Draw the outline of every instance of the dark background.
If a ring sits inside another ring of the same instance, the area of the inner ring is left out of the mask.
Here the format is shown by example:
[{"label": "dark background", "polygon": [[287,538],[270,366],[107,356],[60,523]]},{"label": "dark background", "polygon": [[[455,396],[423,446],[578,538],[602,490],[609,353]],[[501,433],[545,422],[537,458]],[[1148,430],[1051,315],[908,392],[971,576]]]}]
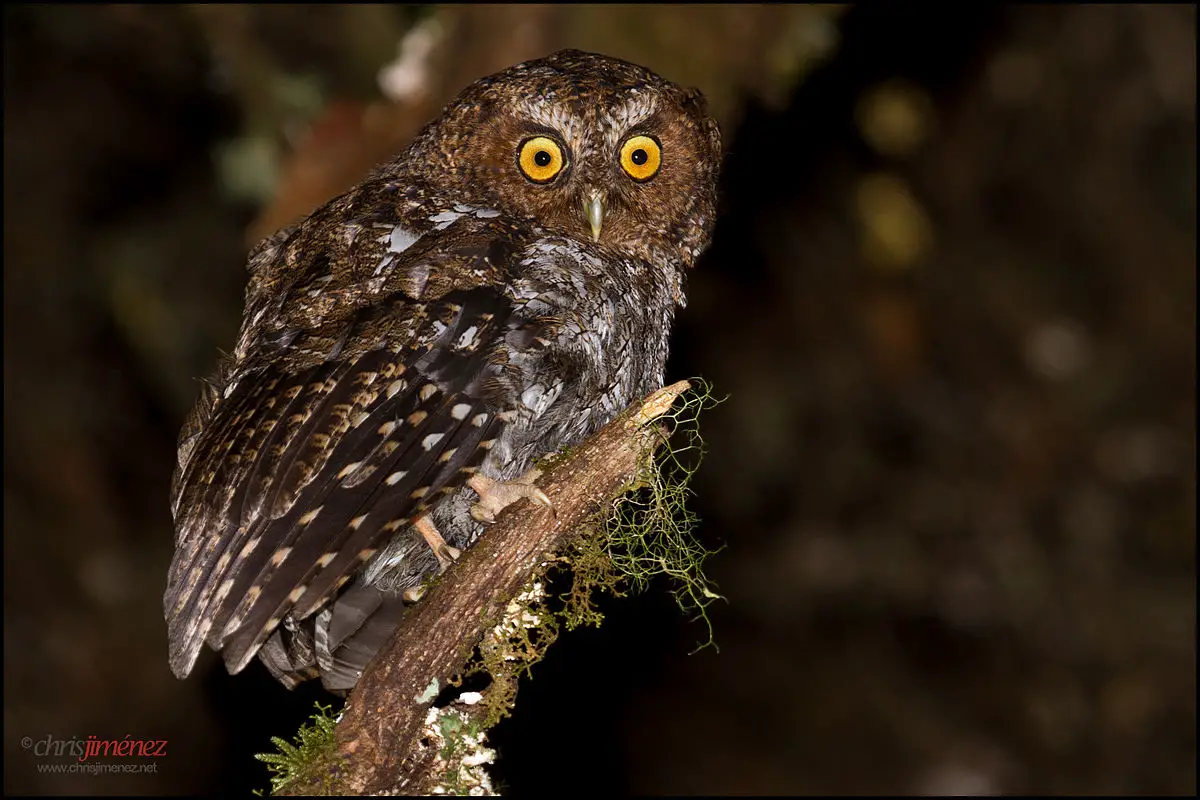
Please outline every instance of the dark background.
[{"label": "dark background", "polygon": [[[494,730],[499,779],[511,793],[1195,793],[1195,7],[856,7],[27,7],[5,10],[4,649],[5,793],[242,793],[267,787],[267,771],[251,755],[293,731],[321,690],[285,691],[256,664],[231,679],[209,653],[186,683],[169,674],[160,601],[173,541],[167,499],[177,430],[219,348],[231,346],[239,319],[247,243],[352,185],[470,80],[567,45],[623,56],[706,91],[725,131],[724,213],[676,329],[669,378],[704,375],[728,401],[701,419],[710,452],[694,484],[703,540],[724,548],[708,566],[727,602],[712,607],[718,651],[687,655],[706,632],[680,615],[662,584],[640,598],[609,602],[603,627],[565,635],[522,688],[515,716]],[[155,775],[49,776],[21,738],[82,737],[168,739]],[[415,89],[388,103],[376,78],[414,24],[405,67]]]}]

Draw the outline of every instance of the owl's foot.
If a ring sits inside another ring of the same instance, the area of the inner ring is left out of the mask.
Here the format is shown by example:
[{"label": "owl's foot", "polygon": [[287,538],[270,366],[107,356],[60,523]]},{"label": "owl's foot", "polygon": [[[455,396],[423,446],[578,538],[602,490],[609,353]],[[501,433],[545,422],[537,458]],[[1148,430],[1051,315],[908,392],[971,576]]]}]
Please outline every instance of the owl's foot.
[{"label": "owl's foot", "polygon": [[542,473],[538,468],[532,468],[523,475],[510,481],[497,481],[477,473],[468,480],[467,485],[478,493],[480,500],[470,508],[471,516],[477,521],[492,523],[506,507],[523,498],[548,508],[554,513],[554,507],[548,496],[533,484]]},{"label": "owl's foot", "polygon": [[447,544],[427,515],[421,517],[414,523],[414,527],[423,537],[439,561],[439,575],[443,573],[449,566],[461,556],[461,551]]},{"label": "owl's foot", "polygon": [[[437,558],[439,563],[438,575],[443,574],[449,566],[461,556],[461,550],[447,544],[429,517],[426,514],[413,523],[413,527],[419,532]],[[429,584],[428,580],[419,585],[405,590],[402,594],[403,601],[408,604],[415,604],[422,598]]]}]

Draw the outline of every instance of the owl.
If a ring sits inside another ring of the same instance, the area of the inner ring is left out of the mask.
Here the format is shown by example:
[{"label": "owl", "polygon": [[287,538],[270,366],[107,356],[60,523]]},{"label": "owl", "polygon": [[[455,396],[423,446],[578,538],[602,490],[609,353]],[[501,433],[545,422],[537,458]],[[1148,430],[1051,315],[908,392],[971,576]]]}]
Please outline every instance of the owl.
[{"label": "owl", "polygon": [[534,459],[581,442],[635,400],[661,385],[673,315],[684,304],[686,275],[708,244],[715,214],[721,136],[700,92],[678,86],[639,66],[597,54],[566,50],[501,72],[470,85],[398,155],[355,188],[259,244],[250,255],[244,314],[236,345],[219,365],[181,430],[171,498],[176,545],[164,598],[172,670],[186,678],[206,641],[236,674],[257,655],[286,687],[317,676],[331,692],[349,691],[428,579],[451,566],[502,508],[522,498],[548,503],[532,481]]}]

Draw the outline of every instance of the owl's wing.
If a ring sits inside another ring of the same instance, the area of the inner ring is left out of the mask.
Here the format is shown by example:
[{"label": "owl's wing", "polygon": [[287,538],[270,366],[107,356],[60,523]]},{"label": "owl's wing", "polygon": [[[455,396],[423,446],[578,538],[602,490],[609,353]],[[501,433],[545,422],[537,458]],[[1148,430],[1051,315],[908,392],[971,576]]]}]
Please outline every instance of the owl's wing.
[{"label": "owl's wing", "polygon": [[[511,350],[539,347],[538,322],[524,321],[502,289],[521,230],[490,212],[485,215],[461,214],[442,230],[429,230],[401,254],[392,246],[398,234],[364,237],[364,247],[330,259],[328,250],[354,237],[344,225],[327,225],[325,238],[300,228],[274,257],[295,276],[273,325],[256,338],[243,335],[245,368],[233,366],[227,385],[213,396],[211,413],[193,437],[176,481],[177,546],[164,599],[173,671],[188,675],[204,642],[222,651],[231,673],[243,668],[285,616],[301,620],[318,610],[389,538],[439,499],[461,487],[503,430],[519,376],[509,365]],[[380,241],[393,256],[389,270],[376,269]],[[348,280],[373,281],[365,292],[344,291]],[[333,297],[311,288],[324,282]]]}]

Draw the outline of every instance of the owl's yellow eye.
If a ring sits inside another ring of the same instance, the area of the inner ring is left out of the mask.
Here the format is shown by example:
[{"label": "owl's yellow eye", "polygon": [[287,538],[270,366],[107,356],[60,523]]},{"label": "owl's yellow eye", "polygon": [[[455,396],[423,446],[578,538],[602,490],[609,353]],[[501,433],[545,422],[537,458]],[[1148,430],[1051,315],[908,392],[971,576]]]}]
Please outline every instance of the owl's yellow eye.
[{"label": "owl's yellow eye", "polygon": [[552,139],[542,136],[536,136],[526,140],[521,144],[518,154],[518,165],[524,175],[530,180],[536,183],[546,183],[554,179],[562,170],[565,164],[565,158],[561,147]]},{"label": "owl's yellow eye", "polygon": [[655,176],[660,169],[662,158],[661,147],[656,140],[648,136],[636,135],[628,139],[622,146],[620,153],[620,163],[625,172],[633,179],[640,182],[649,180]]}]

